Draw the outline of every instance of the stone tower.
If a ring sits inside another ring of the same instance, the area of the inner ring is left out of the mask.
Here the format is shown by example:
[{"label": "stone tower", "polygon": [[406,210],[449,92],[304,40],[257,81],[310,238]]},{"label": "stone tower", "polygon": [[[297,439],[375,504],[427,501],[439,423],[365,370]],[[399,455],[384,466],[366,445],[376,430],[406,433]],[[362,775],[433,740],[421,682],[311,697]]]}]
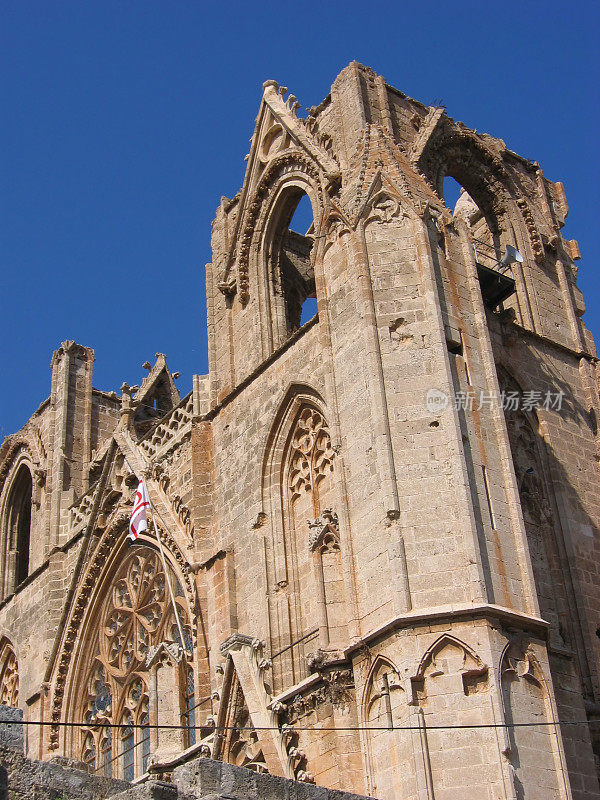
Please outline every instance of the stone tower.
[{"label": "stone tower", "polygon": [[[296,99],[272,80],[265,83],[242,189],[234,199],[221,199],[212,231],[213,262],[207,266],[209,376],[195,376],[193,393],[181,400],[161,354],[140,387],[123,386],[121,399],[91,389],[92,351],[66,342],[53,360],[53,396],[1,450],[5,591],[0,613],[3,652],[0,695],[53,724],[30,740],[40,757],[63,753],[129,780],[149,767],[167,772],[187,748],[240,766],[389,800],[596,799],[598,750],[600,625],[597,359],[576,280],[577,244],[560,236],[567,211],[564,189],[498,139],[467,129],[439,108],[424,106],[391,87],[371,70],[353,62],[338,76],[328,97],[301,119]],[[132,548],[124,537],[133,491],[141,474],[145,474],[168,564],[160,566],[153,529]],[[183,642],[166,599],[165,578],[173,584],[185,633]],[[443,201],[447,176],[464,188],[452,210]],[[305,201],[312,207],[312,224],[295,231],[294,212]],[[145,731],[144,724],[179,721],[186,731]],[[36,641],[26,624],[43,604]],[[103,727],[107,720],[123,726],[119,743]],[[31,564],[24,567],[21,552],[30,536]],[[60,727],[68,721],[81,722],[81,730]],[[126,761],[124,741],[138,754]]]}]

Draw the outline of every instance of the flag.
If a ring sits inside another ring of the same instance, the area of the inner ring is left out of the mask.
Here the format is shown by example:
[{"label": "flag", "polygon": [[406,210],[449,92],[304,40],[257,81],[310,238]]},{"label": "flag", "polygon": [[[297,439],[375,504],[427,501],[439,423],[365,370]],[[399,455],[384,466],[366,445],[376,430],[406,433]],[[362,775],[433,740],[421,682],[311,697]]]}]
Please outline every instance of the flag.
[{"label": "flag", "polygon": [[143,478],[139,483],[136,493],[133,509],[129,524],[129,536],[132,541],[136,541],[140,533],[147,529],[147,509],[150,505],[148,495]]}]

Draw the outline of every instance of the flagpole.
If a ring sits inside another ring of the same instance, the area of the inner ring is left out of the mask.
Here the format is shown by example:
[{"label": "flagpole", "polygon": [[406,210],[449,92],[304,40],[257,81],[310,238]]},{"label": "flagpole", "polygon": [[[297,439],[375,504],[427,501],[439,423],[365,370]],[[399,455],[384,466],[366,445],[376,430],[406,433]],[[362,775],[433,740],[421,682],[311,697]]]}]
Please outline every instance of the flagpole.
[{"label": "flagpole", "polygon": [[143,478],[152,515],[152,521],[157,541],[165,575],[165,578],[170,596],[181,640],[182,649],[187,653],[188,652],[186,644],[179,614],[176,603],[175,597],[169,576],[165,554],[156,523],[156,517],[158,516],[162,523],[167,527],[161,515],[156,510],[150,496],[145,478]]}]

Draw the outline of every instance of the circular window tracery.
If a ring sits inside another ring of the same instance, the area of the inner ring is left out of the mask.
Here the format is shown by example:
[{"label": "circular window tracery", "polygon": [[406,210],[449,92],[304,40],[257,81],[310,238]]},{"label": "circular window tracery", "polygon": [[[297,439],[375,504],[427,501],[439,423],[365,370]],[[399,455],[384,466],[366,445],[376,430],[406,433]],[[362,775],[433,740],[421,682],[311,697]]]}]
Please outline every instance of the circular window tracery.
[{"label": "circular window tracery", "polygon": [[116,582],[112,592],[112,601],[107,609],[101,642],[101,648],[110,666],[117,674],[124,675],[130,672],[132,668],[145,662],[149,648],[165,617],[166,582],[164,572],[155,552],[149,550],[143,555],[135,555],[131,560],[125,572]]},{"label": "circular window tracery", "polygon": [[[149,651],[163,640],[181,642],[161,558],[152,547],[138,545],[127,554],[105,593],[104,603],[87,649],[90,654],[81,689],[77,716],[87,726],[82,729],[77,757],[105,776],[116,776],[130,780],[146,771],[150,751],[148,677],[146,663]],[[191,631],[182,588],[170,568],[169,576],[185,638],[184,648],[191,652]],[[186,688],[173,686],[174,691]],[[114,732],[111,726],[120,726]]]}]

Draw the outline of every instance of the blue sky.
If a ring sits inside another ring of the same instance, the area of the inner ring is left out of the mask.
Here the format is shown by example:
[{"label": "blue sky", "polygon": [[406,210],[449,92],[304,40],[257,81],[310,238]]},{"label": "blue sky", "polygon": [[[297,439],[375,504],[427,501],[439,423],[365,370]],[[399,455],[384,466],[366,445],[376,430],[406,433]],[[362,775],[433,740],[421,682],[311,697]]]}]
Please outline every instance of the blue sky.
[{"label": "blue sky", "polygon": [[210,260],[210,225],[221,195],[232,196],[239,189],[264,79],[272,78],[289,87],[305,107],[321,102],[338,72],[353,58],[369,65],[399,89],[426,103],[443,100],[451,117],[504,139],[510,148],[540,163],[549,179],[564,181],[571,209],[564,236],[578,239],[583,253],[579,281],[587,300],[586,324],[600,335],[597,132],[599,127],[597,33],[597,3],[522,2],[316,3],[223,3],[90,0],[74,2],[0,2],[0,59],[2,63],[0,157],[2,168],[1,216],[0,427],[5,435],[19,428],[49,392],[51,352],[66,338],[95,348],[94,386],[118,390],[122,382],[137,383],[145,374],[140,364],[165,351],[172,369],[180,371],[181,393],[190,389],[192,374],[207,371],[203,264]]}]

